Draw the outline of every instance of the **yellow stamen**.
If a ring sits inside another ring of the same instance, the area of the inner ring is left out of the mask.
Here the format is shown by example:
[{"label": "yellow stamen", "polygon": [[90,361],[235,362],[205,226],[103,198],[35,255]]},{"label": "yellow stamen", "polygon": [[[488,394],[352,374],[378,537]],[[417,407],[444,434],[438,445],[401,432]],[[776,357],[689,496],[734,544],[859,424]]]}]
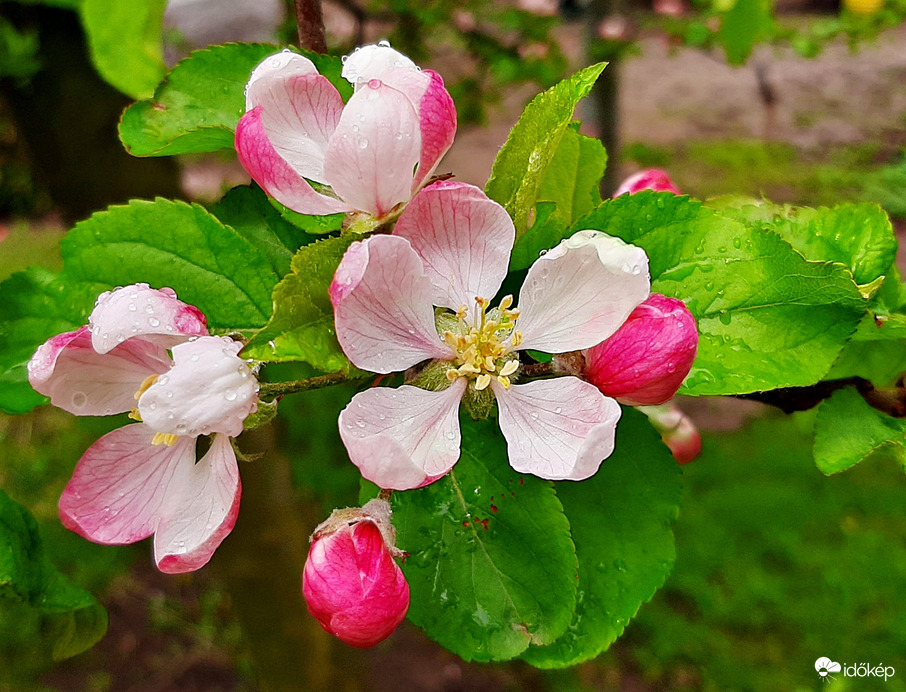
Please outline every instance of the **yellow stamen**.
[{"label": "yellow stamen", "polygon": [[131,412],[128,414],[128,418],[135,420],[139,422],[143,422],[141,416],[137,408],[132,408]]},{"label": "yellow stamen", "polygon": [[509,377],[502,376],[498,376],[496,379],[505,389],[509,389],[511,383]]},{"label": "yellow stamen", "polygon": [[151,444],[156,446],[164,445],[171,447],[179,440],[179,436],[172,434],[156,433],[152,440]]},{"label": "yellow stamen", "polygon": [[134,394],[134,398],[136,401],[156,382],[159,377],[160,376],[156,374],[152,374],[145,378],[140,385],[138,391]]},{"label": "yellow stamen", "polygon": [[491,381],[490,375],[486,373],[483,373],[476,379],[475,384],[475,389],[479,391],[483,390],[489,386]]},{"label": "yellow stamen", "polygon": [[512,374],[516,372],[519,367],[519,360],[509,360],[501,369],[499,375],[501,377],[507,377]]}]

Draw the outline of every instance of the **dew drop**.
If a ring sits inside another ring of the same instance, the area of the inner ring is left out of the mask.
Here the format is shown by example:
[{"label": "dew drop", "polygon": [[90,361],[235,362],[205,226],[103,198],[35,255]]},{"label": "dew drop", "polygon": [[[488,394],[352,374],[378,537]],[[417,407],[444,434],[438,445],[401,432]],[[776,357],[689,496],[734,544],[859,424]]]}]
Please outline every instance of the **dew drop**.
[{"label": "dew drop", "polygon": [[561,407],[557,407],[555,410],[556,415],[557,414],[561,414],[562,410],[562,408]]},{"label": "dew drop", "polygon": [[137,311],[137,307],[134,303],[130,303],[128,307],[128,310],[132,312],[133,312]]},{"label": "dew drop", "polygon": [[360,138],[358,142],[358,147],[363,150],[367,148],[368,146],[368,140],[365,138]]},{"label": "dew drop", "polygon": [[72,403],[73,407],[80,409],[84,407],[88,403],[88,397],[84,392],[78,391],[73,393],[72,398]]},{"label": "dew drop", "polygon": [[224,393],[224,398],[228,401],[235,401],[238,395],[236,391],[232,389],[227,389]]},{"label": "dew drop", "polygon": [[199,355],[197,354],[193,354],[190,358],[191,361],[193,362],[197,362],[199,359]]},{"label": "dew drop", "polygon": [[168,376],[166,375],[162,375],[158,378],[156,383],[162,386],[167,384],[169,380]]},{"label": "dew drop", "polygon": [[364,428],[366,425],[364,419],[358,417],[355,421],[356,426],[360,428]]},{"label": "dew drop", "polygon": [[153,328],[160,326],[160,320],[155,317],[150,317],[148,320],[148,324]]},{"label": "dew drop", "polygon": [[378,42],[378,46],[383,47],[390,47],[391,45],[389,41],[387,40],[382,40]]}]

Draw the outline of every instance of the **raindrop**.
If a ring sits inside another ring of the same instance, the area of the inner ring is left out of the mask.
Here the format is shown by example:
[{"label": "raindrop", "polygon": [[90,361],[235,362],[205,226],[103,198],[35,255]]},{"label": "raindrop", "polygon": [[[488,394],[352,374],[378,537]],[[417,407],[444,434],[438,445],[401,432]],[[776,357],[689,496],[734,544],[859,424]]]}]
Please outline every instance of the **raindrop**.
[{"label": "raindrop", "polygon": [[137,311],[137,307],[134,303],[130,303],[128,307],[129,311],[133,312]]},{"label": "raindrop", "polygon": [[358,142],[358,147],[363,150],[367,148],[368,146],[368,140],[365,138],[360,138]]},{"label": "raindrop", "polygon": [[378,42],[378,46],[383,47],[390,47],[391,45],[389,41],[387,40],[382,40]]},{"label": "raindrop", "polygon": [[160,320],[154,317],[150,317],[148,320],[148,324],[153,328],[160,326]]},{"label": "raindrop", "polygon": [[199,355],[197,354],[193,354],[190,359],[193,362],[197,362],[199,359]]},{"label": "raindrop", "polygon": [[557,407],[555,410],[556,415],[557,414],[561,414],[562,410],[562,408],[561,407]]},{"label": "raindrop", "polygon": [[366,424],[365,423],[364,419],[358,417],[355,421],[356,426],[360,428],[364,428]]},{"label": "raindrop", "polygon": [[183,435],[186,433],[187,429],[187,425],[184,423],[180,423],[175,427],[175,431],[177,435]]},{"label": "raindrop", "polygon": [[232,389],[227,389],[224,393],[224,398],[228,401],[232,401],[236,400],[237,396],[237,392]]},{"label": "raindrop", "polygon": [[456,436],[454,432],[449,430],[446,434],[446,438],[449,440],[453,440]]},{"label": "raindrop", "polygon": [[345,55],[341,57],[341,63],[344,64],[347,62],[349,56]]},{"label": "raindrop", "polygon": [[166,375],[161,375],[157,380],[157,384],[158,384],[162,386],[167,384],[169,380],[168,376]]},{"label": "raindrop", "polygon": [[87,404],[88,398],[84,392],[78,391],[72,394],[72,405],[76,408],[83,408]]}]

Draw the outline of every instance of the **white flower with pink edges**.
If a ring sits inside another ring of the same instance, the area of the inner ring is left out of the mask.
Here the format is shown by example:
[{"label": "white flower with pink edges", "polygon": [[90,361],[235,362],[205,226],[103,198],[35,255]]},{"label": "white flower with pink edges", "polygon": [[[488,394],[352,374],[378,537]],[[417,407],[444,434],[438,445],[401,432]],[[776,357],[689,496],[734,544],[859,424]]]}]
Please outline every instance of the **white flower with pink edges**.
[{"label": "white flower with pink edges", "polygon": [[[75,415],[108,415],[129,412],[136,421],[102,437],[84,453],[60,499],[59,508],[64,525],[92,541],[107,544],[129,544],[154,534],[154,558],[161,571],[175,573],[194,570],[204,565],[235,524],[241,492],[237,461],[230,439],[242,433],[244,419],[257,409],[258,383],[247,363],[237,356],[242,345],[226,337],[209,336],[203,313],[178,299],[172,289],[152,289],[146,284],[137,284],[101,294],[86,326],[51,338],[39,348],[27,366],[32,388],[50,398],[53,404]],[[213,435],[209,450],[196,463],[196,439],[202,435]]]},{"label": "white flower with pink edges", "polygon": [[425,485],[449,472],[460,456],[459,406],[463,397],[496,402],[501,430],[507,442],[509,463],[517,471],[551,479],[581,480],[592,476],[612,450],[620,406],[588,382],[569,376],[518,383],[521,350],[561,353],[589,348],[611,336],[649,293],[648,259],[643,250],[596,231],[580,231],[539,258],[528,271],[514,310],[512,296],[505,296],[497,307],[490,306],[507,273],[516,231],[506,211],[477,188],[463,183],[439,182],[424,189],[400,215],[392,235],[376,235],[353,244],[342,259],[330,289],[339,344],[355,366],[376,373],[395,373],[434,359],[426,371],[443,372],[431,389],[409,385],[373,388],[356,395],[340,415],[339,431],[350,456],[366,478],[384,488],[403,490]]},{"label": "white flower with pink edges", "polygon": [[425,184],[452,143],[456,128],[456,110],[440,76],[431,70],[421,70],[410,59],[383,43],[361,47],[345,58],[342,74],[356,89],[346,105],[337,90],[307,57],[287,51],[268,57],[254,69],[246,89],[246,111],[236,129],[235,145],[241,164],[266,193],[289,208],[302,214],[321,215],[355,211],[382,218],[412,197]]}]

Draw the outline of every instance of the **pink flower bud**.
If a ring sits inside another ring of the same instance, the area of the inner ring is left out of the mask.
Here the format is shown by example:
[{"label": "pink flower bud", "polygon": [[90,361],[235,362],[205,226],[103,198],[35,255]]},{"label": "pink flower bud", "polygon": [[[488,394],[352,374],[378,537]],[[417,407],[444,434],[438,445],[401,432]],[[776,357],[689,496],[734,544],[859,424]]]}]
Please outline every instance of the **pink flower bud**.
[{"label": "pink flower bud", "polygon": [[662,404],[672,398],[688,373],[696,356],[698,335],[695,319],[681,300],[652,293],[645,301],[636,307],[624,324],[608,339],[586,351],[585,378],[608,396],[615,398],[622,403],[635,406]]},{"label": "pink flower bud", "polygon": [[693,421],[672,402],[661,406],[639,407],[641,411],[647,415],[678,463],[683,466],[695,459],[701,451],[702,447],[701,437]]},{"label": "pink flower bud", "polygon": [[680,194],[679,189],[673,184],[666,171],[659,169],[654,168],[641,171],[624,180],[612,197],[617,197],[626,193],[633,194],[643,190],[666,191],[676,194]]},{"label": "pink flower bud", "polygon": [[359,648],[371,647],[388,637],[405,617],[409,604],[409,587],[401,570],[393,558],[401,554],[394,546],[389,504],[383,500],[372,500],[362,508],[335,510],[331,517],[316,529],[303,573],[303,592],[309,611],[319,622],[324,629],[346,643]]}]

